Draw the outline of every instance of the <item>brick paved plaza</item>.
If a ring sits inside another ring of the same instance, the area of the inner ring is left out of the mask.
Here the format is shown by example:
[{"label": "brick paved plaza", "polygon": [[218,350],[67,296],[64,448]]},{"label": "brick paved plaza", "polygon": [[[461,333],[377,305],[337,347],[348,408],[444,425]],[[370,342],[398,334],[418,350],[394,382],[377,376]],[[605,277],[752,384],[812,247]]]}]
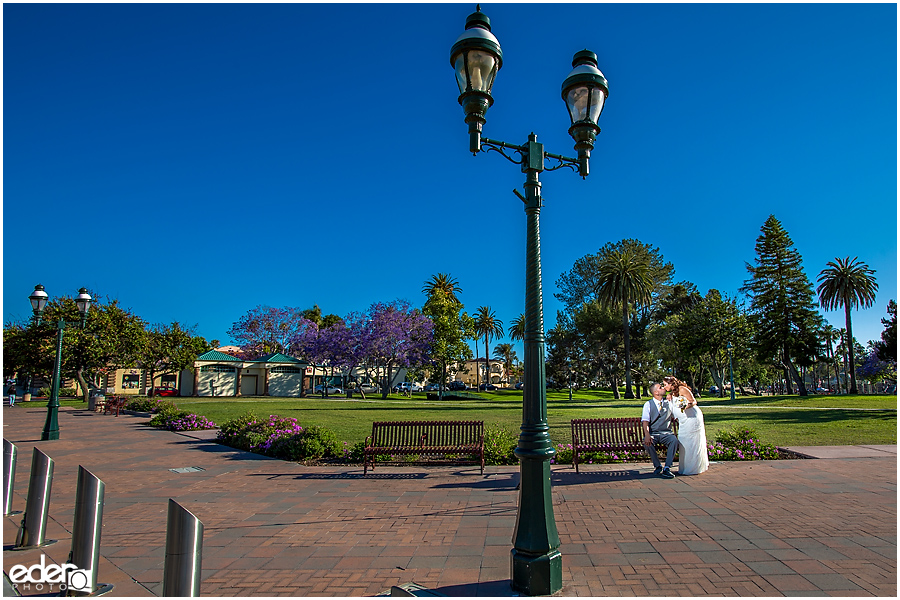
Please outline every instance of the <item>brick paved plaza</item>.
[{"label": "brick paved plaza", "polygon": [[[162,587],[167,501],[171,497],[204,522],[202,596],[370,596],[412,581],[447,596],[509,596],[509,557],[516,516],[518,468],[488,466],[483,477],[472,467],[379,467],[365,478],[360,467],[307,467],[231,449],[211,442],[212,432],[175,433],[146,428],[147,417],[125,414],[117,417],[68,408],[60,409],[60,441],[38,442],[47,409],[26,405],[3,409],[4,437],[19,447],[13,510],[24,510],[33,446],[37,446],[55,461],[47,538],[60,542],[42,549],[51,560],[65,563],[70,549],[77,467],[82,465],[106,483],[106,491],[98,582],[115,584],[114,596],[159,596]],[[650,463],[586,466],[578,476],[569,465],[553,466],[553,495],[563,557],[563,596],[897,596],[897,477],[896,446],[808,449],[821,459],[714,463],[704,475],[666,480],[652,476]],[[38,563],[41,550],[11,551],[21,516],[4,518],[4,569]],[[202,471],[178,473],[169,469],[200,467]]]}]

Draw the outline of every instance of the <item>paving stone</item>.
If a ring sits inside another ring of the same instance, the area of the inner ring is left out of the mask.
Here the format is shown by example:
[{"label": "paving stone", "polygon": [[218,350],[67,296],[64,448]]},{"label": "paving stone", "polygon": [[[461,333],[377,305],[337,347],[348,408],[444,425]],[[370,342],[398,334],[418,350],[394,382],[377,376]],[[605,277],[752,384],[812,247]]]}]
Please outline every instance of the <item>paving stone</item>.
[{"label": "paving stone", "polygon": [[[518,502],[517,467],[488,467],[483,478],[475,468],[383,466],[365,478],[356,466],[314,467],[280,461],[216,445],[207,432],[187,435],[146,428],[142,418],[124,414],[117,418],[65,407],[60,410],[61,440],[38,442],[46,410],[4,410],[4,435],[20,450],[12,508],[24,509],[33,446],[42,449],[56,461],[48,529],[61,542],[42,551],[4,552],[4,570],[18,563],[34,564],[43,552],[52,562],[65,562],[70,547],[77,465],[84,465],[107,484],[99,579],[115,583],[114,596],[160,595],[169,497],[198,516],[205,528],[201,591],[204,596],[365,596],[413,581],[455,596],[511,596],[509,565]],[[897,593],[896,496],[896,452],[879,451],[848,459],[832,448],[827,459],[713,464],[705,474],[668,481],[650,476],[649,464],[589,465],[578,475],[567,465],[553,465],[551,472],[555,518],[560,537],[565,595],[580,596],[745,596],[870,595],[894,597]],[[7,516],[3,526],[4,545],[13,544],[19,521]],[[205,470],[175,474],[168,469],[195,466]]]}]

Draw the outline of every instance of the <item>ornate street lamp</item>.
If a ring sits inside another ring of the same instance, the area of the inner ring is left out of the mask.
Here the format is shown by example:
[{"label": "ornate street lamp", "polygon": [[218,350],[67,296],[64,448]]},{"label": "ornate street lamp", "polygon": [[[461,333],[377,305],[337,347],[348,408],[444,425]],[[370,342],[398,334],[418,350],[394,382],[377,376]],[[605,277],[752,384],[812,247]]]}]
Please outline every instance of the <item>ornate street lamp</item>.
[{"label": "ornate street lamp", "polygon": [[[42,315],[48,300],[48,296],[44,289],[43,285],[39,284],[35,286],[33,293],[29,297],[33,312],[31,323],[32,328],[38,327],[42,321]],[[32,373],[28,372],[25,378],[25,390],[22,400],[26,402],[31,400],[32,378]]]},{"label": "ornate street lamp", "polygon": [[[596,54],[585,50],[576,54],[572,64],[574,69],[563,83],[562,94],[568,108],[571,122],[569,131],[576,143],[577,159],[545,152],[533,132],[525,145],[514,145],[481,137],[486,111],[494,103],[490,93],[497,73],[502,65],[502,54],[498,40],[491,32],[490,22],[477,5],[476,12],[467,18],[465,31],[451,48],[450,61],[455,70],[460,94],[458,100],[466,115],[470,138],[469,150],[475,155],[480,151],[495,151],[514,164],[518,164],[526,175],[524,195],[514,189],[514,194],[525,203],[526,223],[526,250],[523,420],[516,453],[520,461],[520,487],[516,528],[511,555],[512,588],[529,595],[550,595],[562,589],[562,563],[551,497],[550,462],[555,453],[547,421],[546,378],[541,276],[539,218],[542,201],[538,173],[567,167],[587,177],[590,154],[599,129],[597,120],[608,96],[608,84],[598,68]],[[518,159],[508,155],[507,150],[517,154]],[[556,161],[545,167],[545,159]]]},{"label": "ornate street lamp", "polygon": [[29,297],[32,306],[33,312],[34,325],[41,325],[42,315],[48,300],[48,296],[44,289],[43,285],[39,284],[35,286],[34,291]]},{"label": "ornate street lamp", "polygon": [[[88,293],[86,288],[81,288],[75,302],[81,317],[80,321],[68,323],[62,318],[57,322],[57,344],[52,379],[51,396],[48,402],[47,416],[41,438],[42,441],[59,439],[58,411],[59,407],[59,392],[61,371],[62,349],[62,342],[66,324],[85,326],[88,312],[92,301],[92,297]],[[31,298],[34,309],[38,310],[35,298],[38,294],[38,287],[43,294],[44,301],[40,308],[41,312],[46,303],[47,296],[42,286],[37,286]]]},{"label": "ornate street lamp", "polygon": [[730,377],[731,385],[730,399],[733,401],[735,400],[735,390],[733,370],[732,351],[732,345],[730,341],[729,341],[726,346],[728,354],[729,360]]}]

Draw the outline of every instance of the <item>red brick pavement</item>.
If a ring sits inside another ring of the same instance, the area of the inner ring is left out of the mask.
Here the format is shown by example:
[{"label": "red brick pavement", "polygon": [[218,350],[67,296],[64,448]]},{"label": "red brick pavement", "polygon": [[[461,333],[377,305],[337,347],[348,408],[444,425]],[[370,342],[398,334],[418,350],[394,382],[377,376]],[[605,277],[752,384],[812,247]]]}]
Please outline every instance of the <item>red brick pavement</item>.
[{"label": "red brick pavement", "polygon": [[[126,414],[116,417],[67,408],[60,410],[60,441],[38,442],[46,409],[26,405],[3,409],[4,437],[17,445],[19,454],[13,509],[24,509],[33,446],[37,446],[55,461],[48,537],[60,542],[43,550],[55,562],[65,562],[71,541],[76,472],[81,464],[106,483],[99,582],[115,584],[114,595],[144,596],[161,594],[167,502],[172,497],[204,522],[202,594],[216,596],[362,596],[379,594],[393,585],[415,582],[449,596],[508,596],[511,540],[516,518],[518,470],[514,467],[487,467],[484,477],[471,467],[380,467],[366,478],[358,467],[307,467],[238,451],[208,441],[209,433],[179,434],[146,428],[146,418]],[[564,596],[844,596],[897,594],[896,455],[886,452],[878,456],[808,460],[715,463],[705,475],[664,480],[651,475],[650,464],[586,466],[580,475],[565,465],[553,466],[553,496],[563,558]],[[21,516],[4,518],[4,569],[38,562],[41,550],[10,552]],[[170,468],[201,467],[202,471],[176,474]]]}]

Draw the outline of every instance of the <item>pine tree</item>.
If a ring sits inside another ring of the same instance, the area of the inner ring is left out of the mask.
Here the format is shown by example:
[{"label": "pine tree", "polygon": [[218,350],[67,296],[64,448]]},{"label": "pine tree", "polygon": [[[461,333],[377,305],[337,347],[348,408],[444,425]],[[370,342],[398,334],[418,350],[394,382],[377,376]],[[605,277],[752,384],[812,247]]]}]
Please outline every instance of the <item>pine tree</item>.
[{"label": "pine tree", "polygon": [[755,266],[745,264],[751,278],[745,281],[741,290],[751,298],[750,310],[755,318],[757,335],[753,345],[761,362],[779,363],[784,370],[788,393],[793,393],[790,382],[791,378],[795,379],[801,396],[807,396],[807,391],[794,363],[798,358],[802,360],[816,349],[810,347],[810,340],[816,338],[815,334],[818,318],[813,286],[803,270],[801,254],[794,248],[791,238],[774,215],[770,215],[761,229],[761,235],[757,238]]}]

